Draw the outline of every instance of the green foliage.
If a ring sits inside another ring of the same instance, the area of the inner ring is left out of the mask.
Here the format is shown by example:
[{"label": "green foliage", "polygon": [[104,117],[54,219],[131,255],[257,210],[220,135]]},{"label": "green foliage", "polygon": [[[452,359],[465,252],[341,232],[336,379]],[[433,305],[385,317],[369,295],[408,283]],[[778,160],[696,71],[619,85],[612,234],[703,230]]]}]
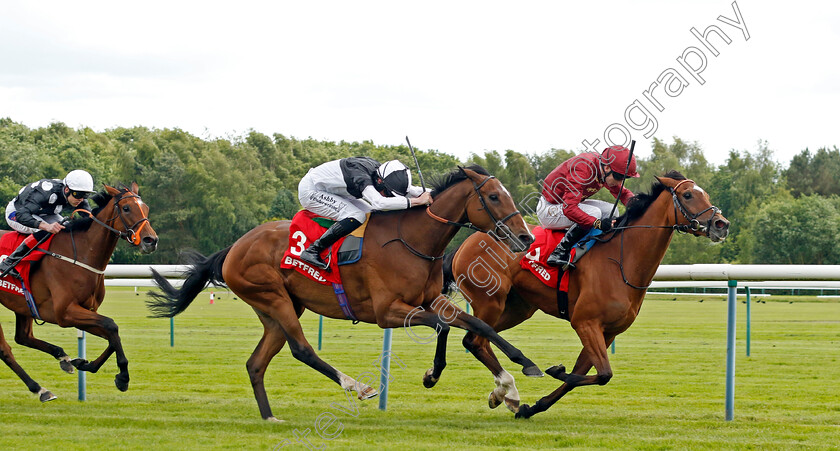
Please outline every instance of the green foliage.
[{"label": "green foliage", "polygon": [[789,167],[785,172],[788,185],[795,196],[817,194],[827,196],[840,195],[840,151],[836,146],[831,149],[819,148],[813,156],[807,148],[798,155],[794,156]]},{"label": "green foliage", "polygon": [[835,207],[836,202],[821,196],[803,196],[797,199],[782,195],[774,198],[762,205],[748,223],[749,233],[745,234],[747,254],[751,256],[751,263],[764,264],[840,264],[840,245],[837,240],[840,235],[840,211]]},{"label": "green foliage", "polygon": [[[61,178],[71,169],[82,168],[92,173],[97,184],[139,183],[144,201],[151,207],[150,220],[160,238],[158,252],[144,256],[125,243],[118,245],[112,261],[120,263],[177,263],[179,251],[192,247],[206,254],[225,248],[254,226],[272,219],[289,219],[300,208],[297,198],[297,184],[310,168],[333,159],[364,155],[383,161],[397,158],[413,169],[413,184],[421,184],[408,145],[382,146],[369,141],[355,142],[302,139],[276,134],[270,136],[251,130],[241,136],[207,140],[178,129],[116,128],[97,133],[89,128],[73,129],[59,122],[33,130],[6,117],[0,120],[0,205],[5,205],[25,183],[47,177]],[[651,156],[637,159],[640,178],[628,179],[626,187],[634,192],[648,191],[654,177],[676,169],[708,191],[712,200],[732,223],[728,240],[720,246],[692,236],[675,236],[663,262],[670,264],[765,261],[788,258],[803,262],[832,261],[832,252],[811,247],[796,256],[772,255],[756,244],[768,244],[752,236],[760,225],[752,219],[768,212],[761,210],[768,201],[803,197],[819,196],[837,211],[840,204],[840,149],[822,148],[813,153],[806,149],[794,158],[784,173],[765,142],[759,142],[755,151],[732,150],[726,163],[716,168],[707,162],[700,144],[675,137],[670,143],[655,138]],[[436,150],[414,149],[425,179],[469,163],[479,163],[506,186],[523,214],[532,214],[545,176],[576,153],[556,148],[539,154],[527,155],[510,149],[473,154],[466,163]],[[604,189],[593,197],[613,203],[614,198]],[[468,233],[461,232],[453,239],[450,249],[461,243]],[[0,227],[9,228],[3,220]]]}]

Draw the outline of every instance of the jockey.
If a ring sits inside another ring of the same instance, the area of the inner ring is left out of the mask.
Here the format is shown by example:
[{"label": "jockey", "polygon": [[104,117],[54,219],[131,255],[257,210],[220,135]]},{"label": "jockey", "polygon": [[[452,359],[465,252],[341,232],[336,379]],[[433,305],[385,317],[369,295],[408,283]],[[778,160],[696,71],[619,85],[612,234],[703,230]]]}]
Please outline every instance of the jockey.
[{"label": "jockey", "polygon": [[5,211],[7,224],[20,233],[29,235],[12,254],[6,257],[0,264],[0,278],[10,274],[15,277],[20,277],[14,267],[41,239],[51,233],[55,234],[65,228],[60,224],[61,218],[60,214],[66,205],[77,209],[92,210],[86,199],[94,192],[93,177],[86,171],[77,169],[69,172],[63,180],[53,179],[43,179],[24,186],[16,197],[8,203]]},{"label": "jockey", "polygon": [[588,199],[604,186],[625,205],[633,196],[632,191],[621,187],[622,180],[627,177],[637,177],[635,156],[631,158],[630,151],[622,146],[613,146],[606,149],[599,155],[594,152],[585,152],[569,159],[558,166],[544,180],[542,193],[537,206],[537,215],[541,225],[547,229],[568,229],[564,237],[547,259],[547,264],[554,266],[562,266],[564,270],[574,267],[569,260],[572,247],[593,227],[601,230],[606,233],[612,229],[613,217],[608,217],[612,210],[612,204],[600,200]]},{"label": "jockey", "polygon": [[300,254],[300,259],[323,270],[329,266],[321,259],[320,254],[331,245],[357,228],[364,222],[366,213],[373,210],[399,210],[432,203],[431,193],[411,184],[411,175],[409,169],[398,160],[388,161],[382,164],[371,158],[362,156],[346,158],[325,163],[309,170],[299,183],[299,201],[304,208],[314,213],[337,221],[319,238]]}]

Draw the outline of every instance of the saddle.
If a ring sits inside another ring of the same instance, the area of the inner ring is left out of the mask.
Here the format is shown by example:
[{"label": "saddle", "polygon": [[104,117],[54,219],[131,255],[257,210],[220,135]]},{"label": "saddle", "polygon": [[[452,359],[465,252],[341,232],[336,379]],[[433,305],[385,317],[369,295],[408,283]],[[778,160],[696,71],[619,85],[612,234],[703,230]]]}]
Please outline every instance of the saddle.
[{"label": "saddle", "polygon": [[[552,230],[538,226],[532,230],[535,240],[531,245],[528,251],[519,262],[522,268],[529,270],[538,279],[548,286],[555,287],[564,292],[568,292],[568,272],[562,272],[560,268],[547,265],[546,260],[562,239],[565,234],[565,230]],[[600,230],[592,228],[571,251],[572,262],[576,263],[592,246],[596,242],[593,238],[601,234]]]},{"label": "saddle", "polygon": [[289,242],[281,262],[281,268],[292,268],[312,280],[324,285],[341,284],[338,266],[356,263],[361,259],[364,232],[370,215],[367,215],[364,223],[349,235],[338,240],[330,249],[327,259],[329,265],[326,271],[316,268],[299,259],[300,253],[310,244],[321,236],[335,221],[331,219],[319,216],[307,210],[301,210],[293,217],[289,231]]},{"label": "saddle", "polygon": [[[48,250],[52,240],[55,236],[53,233],[47,240],[31,252],[14,267],[21,276],[24,285],[29,291],[30,285],[31,264],[42,259],[46,254],[37,250],[40,249]],[[0,259],[4,259],[9,255],[15,251],[18,247],[29,235],[13,231],[0,235]],[[21,285],[21,281],[9,275],[0,280],[0,290],[6,291],[17,295],[24,296],[24,291]]]}]

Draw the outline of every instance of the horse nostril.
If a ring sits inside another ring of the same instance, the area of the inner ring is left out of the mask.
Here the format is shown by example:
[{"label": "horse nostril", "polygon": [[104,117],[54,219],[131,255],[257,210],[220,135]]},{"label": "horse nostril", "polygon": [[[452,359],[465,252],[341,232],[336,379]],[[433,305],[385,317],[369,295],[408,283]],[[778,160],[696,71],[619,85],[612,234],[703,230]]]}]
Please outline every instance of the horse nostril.
[{"label": "horse nostril", "polygon": [[729,222],[724,220],[717,220],[715,223],[715,227],[719,229],[727,229],[729,226]]},{"label": "horse nostril", "polygon": [[156,237],[147,236],[142,238],[142,242],[148,245],[155,245],[157,242],[158,241]]},{"label": "horse nostril", "polygon": [[529,234],[520,234],[518,238],[523,244],[528,245],[532,244],[534,240],[534,239],[533,235]]}]

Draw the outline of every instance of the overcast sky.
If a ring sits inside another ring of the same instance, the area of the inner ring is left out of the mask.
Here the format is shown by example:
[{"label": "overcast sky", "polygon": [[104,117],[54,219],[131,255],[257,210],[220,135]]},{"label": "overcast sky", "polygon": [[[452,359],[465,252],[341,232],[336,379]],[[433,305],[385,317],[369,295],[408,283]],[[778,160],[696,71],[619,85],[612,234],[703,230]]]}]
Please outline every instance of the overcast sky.
[{"label": "overcast sky", "polygon": [[[740,22],[731,1],[635,1],[563,2],[559,1],[481,2],[446,1],[170,2],[60,1],[6,1],[0,18],[0,115],[34,128],[59,120],[72,127],[88,126],[98,131],[119,126],[176,127],[205,138],[240,135],[250,129],[265,133],[333,141],[371,140],[378,144],[402,144],[407,134],[417,148],[438,150],[463,158],[489,150],[513,150],[534,155],[555,148],[583,151],[585,140],[602,149],[607,139],[623,142],[622,126],[637,140],[637,154],[649,156],[653,135],[670,143],[672,136],[699,142],[711,163],[724,164],[730,149],[755,151],[758,140],[766,140],[782,164],[805,148],[840,145],[837,132],[840,101],[840,2],[737,0]],[[728,45],[714,30],[707,40],[720,53],[716,56],[689,31],[694,27],[702,34],[713,24],[731,41]],[[644,107],[658,124],[634,131],[624,112],[638,100],[629,120],[644,124]],[[684,63],[695,68],[706,65],[695,77],[677,61],[687,51]],[[603,135],[615,123],[608,139]]]}]

